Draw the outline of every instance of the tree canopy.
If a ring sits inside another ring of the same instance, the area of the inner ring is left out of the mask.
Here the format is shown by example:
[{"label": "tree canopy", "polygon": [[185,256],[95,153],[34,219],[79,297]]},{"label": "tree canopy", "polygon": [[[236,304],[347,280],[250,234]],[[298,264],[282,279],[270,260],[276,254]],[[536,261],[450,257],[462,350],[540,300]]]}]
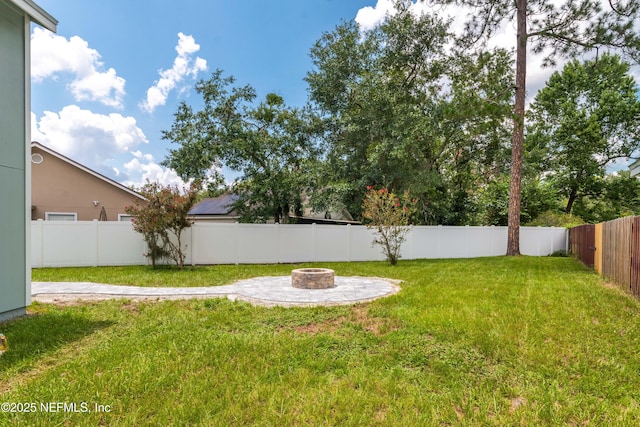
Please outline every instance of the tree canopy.
[{"label": "tree canopy", "polygon": [[553,74],[545,87],[536,96],[530,110],[529,143],[543,149],[547,176],[566,199],[565,213],[571,213],[575,202],[585,196],[598,194],[604,190],[604,178],[607,165],[616,160],[633,157],[640,148],[640,100],[638,96],[639,89],[634,79],[629,73],[630,66],[615,55],[604,54],[597,58],[584,62],[575,60],[567,64],[562,71]]},{"label": "tree canopy", "polygon": [[223,77],[222,71],[218,70],[207,80],[200,81],[195,88],[202,95],[204,107],[197,111],[183,101],[175,115],[175,120],[170,130],[163,133],[164,138],[180,145],[178,149],[172,149],[164,164],[175,169],[183,179],[197,178],[217,182],[221,179],[219,167],[223,164],[241,174],[233,186],[233,191],[240,196],[233,206],[241,215],[241,220],[251,222],[262,222],[272,219],[276,222],[287,222],[291,211],[300,211],[302,197],[306,184],[307,174],[301,172],[311,167],[317,155],[317,147],[313,136],[314,119],[298,109],[287,107],[282,97],[273,93],[267,94],[264,100],[256,104],[256,92],[250,85],[236,87],[234,77]]},{"label": "tree canopy", "polygon": [[[615,50],[637,61],[640,57],[640,40],[634,26],[640,13],[637,1],[603,3],[597,0],[431,0],[435,4],[465,6],[469,14],[464,34],[455,36],[449,22],[434,14],[415,14],[408,1],[397,1],[396,11],[375,28],[364,31],[353,21],[342,23],[322,36],[309,51],[313,65],[305,77],[309,90],[309,104],[303,108],[290,108],[278,94],[268,94],[260,101],[251,85],[237,86],[234,78],[219,70],[195,87],[203,99],[200,109],[183,102],[163,137],[178,145],[164,161],[184,179],[199,178],[218,188],[223,181],[223,165],[239,173],[230,190],[240,195],[235,205],[245,221],[287,222],[291,214],[300,214],[307,195],[316,211],[346,209],[359,221],[367,187],[384,188],[399,195],[407,190],[418,199],[416,223],[461,225],[486,224],[509,225],[508,255],[519,254],[519,223],[564,220],[563,211],[589,218],[603,218],[618,213],[636,212],[637,204],[620,200],[621,189],[634,190],[635,183],[623,174],[608,177],[606,166],[614,158],[635,157],[638,140],[638,94],[627,63],[607,50]],[[531,110],[525,117],[527,47],[552,67],[559,58],[592,57],[588,62],[571,61],[562,72],[555,73],[531,105]],[[502,26],[515,24],[517,31],[515,50],[488,48],[488,43]],[[615,205],[605,210],[604,199]]]},{"label": "tree canopy", "polygon": [[497,50],[468,55],[450,55],[441,47],[453,42],[447,23],[431,15],[416,16],[405,9],[389,18],[376,29],[363,33],[354,22],[344,23],[322,37],[310,51],[315,68],[307,74],[311,100],[324,120],[326,132],[326,180],[318,189],[320,193],[331,193],[334,197],[319,199],[345,207],[359,218],[364,190],[370,185],[384,187],[394,192],[409,190],[421,200],[424,223],[468,223],[468,208],[474,203],[468,197],[479,179],[502,169],[506,163],[504,137],[509,131],[506,123],[512,93],[504,88],[511,80],[511,65],[507,51]]}]

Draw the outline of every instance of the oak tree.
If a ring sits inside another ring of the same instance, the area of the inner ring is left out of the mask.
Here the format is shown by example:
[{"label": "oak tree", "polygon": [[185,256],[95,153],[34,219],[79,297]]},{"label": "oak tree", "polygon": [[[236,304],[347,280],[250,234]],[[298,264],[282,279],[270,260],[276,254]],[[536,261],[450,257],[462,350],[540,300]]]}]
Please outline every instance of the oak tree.
[{"label": "oak tree", "polygon": [[180,104],[171,129],[163,132],[163,138],[179,145],[178,149],[171,149],[163,164],[174,169],[183,179],[198,178],[217,182],[221,176],[220,169],[223,164],[239,174],[231,189],[239,196],[233,207],[239,212],[243,222],[264,222],[271,219],[275,222],[287,222],[291,211],[300,213],[302,196],[307,182],[307,170],[316,157],[317,147],[313,131],[313,117],[304,111],[286,106],[282,97],[274,93],[267,94],[263,101],[256,103],[257,94],[251,85],[236,86],[233,76],[224,77],[221,70],[217,70],[210,79],[200,81],[196,86],[196,91],[202,96],[203,108],[196,110],[184,102]]},{"label": "oak tree", "polygon": [[530,123],[527,134],[527,144],[540,149],[546,154],[546,179],[553,182],[566,199],[565,213],[571,213],[575,202],[586,196],[596,197],[604,191],[606,169],[613,161],[633,157],[640,148],[640,100],[638,96],[639,88],[630,72],[630,65],[616,55],[604,54],[592,60],[583,62],[575,60],[567,64],[561,72],[554,73],[545,86],[536,96],[529,111]]},{"label": "oak tree", "polygon": [[474,189],[482,182],[501,172],[505,164],[504,134],[509,134],[505,119],[510,112],[512,93],[504,88],[511,79],[512,66],[507,52],[502,50],[450,55],[442,47],[453,42],[448,23],[435,16],[414,14],[406,7],[374,29],[363,32],[355,22],[346,22],[321,37],[310,50],[314,67],[307,75],[311,100],[326,124],[326,160],[322,183],[313,196],[335,196],[321,198],[323,202],[345,207],[357,218],[361,218],[362,189],[371,184],[401,193],[408,189],[421,200],[422,223],[468,224],[471,219]]}]

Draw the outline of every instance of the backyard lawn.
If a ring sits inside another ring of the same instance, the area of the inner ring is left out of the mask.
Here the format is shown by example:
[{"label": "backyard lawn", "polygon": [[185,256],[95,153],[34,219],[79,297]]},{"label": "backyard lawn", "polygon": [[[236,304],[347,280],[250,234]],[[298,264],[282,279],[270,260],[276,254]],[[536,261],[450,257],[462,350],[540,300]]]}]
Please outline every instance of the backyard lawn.
[{"label": "backyard lawn", "polygon": [[[115,301],[57,305],[33,304],[28,317],[0,325],[0,331],[9,337],[10,351],[0,357],[0,425],[50,426],[229,425],[378,425],[401,426],[434,425],[616,425],[640,426],[640,302],[611,287],[572,258],[499,257],[478,259],[401,261],[395,268],[381,262],[316,264],[335,269],[338,275],[377,276],[403,280],[401,293],[363,305],[313,308],[268,308],[222,299],[155,302]],[[260,275],[286,275],[295,267],[288,265],[197,267],[183,271],[135,267],[42,269],[32,271],[34,281],[71,280],[133,285],[197,286],[227,284],[235,280]]]}]

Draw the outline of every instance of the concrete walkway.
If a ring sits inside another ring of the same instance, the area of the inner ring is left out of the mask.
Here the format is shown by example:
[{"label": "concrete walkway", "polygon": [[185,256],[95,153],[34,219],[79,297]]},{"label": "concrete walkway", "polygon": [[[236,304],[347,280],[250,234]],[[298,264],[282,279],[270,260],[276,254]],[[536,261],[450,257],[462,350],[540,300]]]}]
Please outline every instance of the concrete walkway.
[{"label": "concrete walkway", "polygon": [[400,289],[396,280],[376,278],[335,276],[335,288],[325,289],[299,289],[291,286],[291,276],[278,276],[274,277],[260,277],[239,281],[230,285],[209,287],[185,287],[181,288],[121,286],[86,282],[32,282],[31,290],[32,300],[42,302],[66,302],[80,300],[128,299],[145,300],[159,300],[226,297],[231,300],[247,301],[257,305],[274,306],[305,306],[350,304],[369,301],[397,293]]}]

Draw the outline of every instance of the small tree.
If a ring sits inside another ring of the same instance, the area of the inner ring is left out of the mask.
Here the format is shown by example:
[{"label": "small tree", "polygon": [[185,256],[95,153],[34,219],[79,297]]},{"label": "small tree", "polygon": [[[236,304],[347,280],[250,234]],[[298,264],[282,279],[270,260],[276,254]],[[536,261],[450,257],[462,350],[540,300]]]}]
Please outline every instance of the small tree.
[{"label": "small tree", "polygon": [[375,229],[377,236],[372,243],[382,246],[383,252],[391,265],[396,265],[400,256],[400,249],[402,244],[405,240],[408,232],[411,218],[416,212],[416,207],[417,199],[411,198],[406,190],[402,196],[398,196],[384,188],[377,190],[370,186],[367,189],[362,207],[363,213],[363,218],[369,222],[365,225],[370,229]]},{"label": "small tree", "polygon": [[157,182],[144,184],[140,192],[147,200],[125,208],[125,212],[133,217],[132,221],[134,230],[142,234],[148,246],[148,252],[144,255],[151,259],[153,269],[158,261],[166,257],[172,259],[180,269],[183,268],[186,255],[183,251],[181,238],[183,230],[191,226],[192,222],[187,219],[187,215],[195,202],[200,184],[199,182],[193,183],[190,188],[181,190],[176,186],[169,185],[165,186]]}]

